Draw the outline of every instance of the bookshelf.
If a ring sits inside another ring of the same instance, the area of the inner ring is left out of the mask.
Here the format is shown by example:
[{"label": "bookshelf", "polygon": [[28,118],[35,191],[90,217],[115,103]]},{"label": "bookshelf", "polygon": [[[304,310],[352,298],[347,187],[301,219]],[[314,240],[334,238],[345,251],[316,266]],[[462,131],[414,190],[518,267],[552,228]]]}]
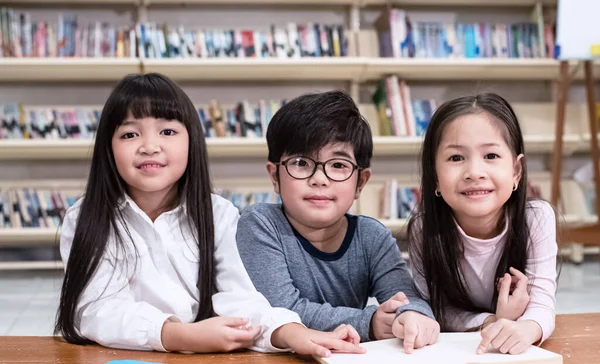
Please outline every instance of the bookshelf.
[{"label": "bookshelf", "polygon": [[[95,7],[123,9],[127,4],[137,10],[136,20],[144,22],[153,20],[153,14],[178,7],[191,11],[201,11],[203,6],[224,9],[235,13],[237,4],[246,11],[254,6],[258,9],[273,7],[291,12],[308,10],[346,12],[345,22],[349,31],[349,57],[337,58],[265,59],[230,59],[224,58],[202,59],[102,58],[6,58],[0,59],[0,81],[7,83],[21,83],[74,84],[85,83],[112,84],[128,73],[160,72],[184,83],[233,84],[239,82],[243,88],[252,83],[286,84],[337,83],[344,81],[357,101],[368,102],[359,90],[390,74],[396,74],[401,80],[443,84],[457,81],[499,83],[508,81],[537,82],[547,88],[558,77],[560,63],[553,59],[458,59],[412,58],[398,59],[377,57],[377,37],[361,17],[361,13],[380,11],[388,4],[411,7],[426,11],[456,7],[461,9],[474,8],[481,12],[507,12],[512,9],[523,14],[540,5],[545,9],[554,7],[558,0],[247,0],[8,0],[2,4],[17,6],[57,8],[65,4],[84,9]],[[0,140],[0,164],[5,161],[61,161],[67,164],[74,160],[85,161],[90,159],[93,140]],[[207,140],[210,158],[236,160],[238,164],[254,159],[263,164],[268,154],[264,138],[212,138]],[[422,141],[421,137],[374,137],[374,160],[412,159],[419,154]],[[56,243],[57,229],[0,229],[0,247],[19,245],[50,245]],[[550,154],[554,148],[553,125],[539,123],[554,121],[553,115],[543,114],[535,122],[536,128],[524,129],[527,154]],[[589,133],[577,128],[566,132],[564,139],[564,155],[588,152]],[[48,269],[63,268],[56,262],[24,262],[0,263],[0,269]],[[571,213],[561,217],[564,224],[574,225],[596,221],[597,217]],[[405,233],[406,219],[382,220],[397,236]],[[573,65],[574,79],[581,79],[584,73]],[[224,17],[219,26],[234,27]],[[600,74],[600,62],[595,63],[595,72]],[[207,98],[196,98],[192,100],[206,102]],[[530,119],[522,119],[522,124],[530,124]],[[499,22],[507,22],[506,18],[500,18]],[[582,118],[578,113],[572,119]],[[368,118],[372,124],[377,118]],[[264,19],[269,23],[278,21]],[[437,97],[445,97],[449,92]]]},{"label": "bookshelf", "polygon": [[[87,160],[91,158],[93,144],[93,140],[83,139],[37,140],[0,140],[0,160]],[[265,138],[243,138],[208,138],[207,143],[208,153],[211,158],[226,158],[235,157],[242,158],[253,157],[266,159],[268,151]],[[374,147],[373,157],[416,156],[420,153],[422,138],[418,137],[375,136],[373,139]],[[549,135],[527,135],[525,139],[525,146],[528,153],[542,154],[549,153],[553,150],[553,138]],[[568,155],[576,152],[589,150],[589,146],[582,142],[582,136],[571,134],[564,137],[564,152]]]}]

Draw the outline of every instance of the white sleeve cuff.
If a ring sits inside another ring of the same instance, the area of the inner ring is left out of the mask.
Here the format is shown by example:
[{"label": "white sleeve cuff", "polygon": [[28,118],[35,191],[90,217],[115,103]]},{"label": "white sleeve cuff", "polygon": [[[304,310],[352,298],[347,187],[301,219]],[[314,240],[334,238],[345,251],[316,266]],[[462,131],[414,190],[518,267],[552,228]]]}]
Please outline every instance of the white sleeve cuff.
[{"label": "white sleeve cuff", "polygon": [[163,326],[166,321],[173,322],[182,322],[179,318],[173,315],[161,313],[156,315],[156,317],[151,318],[152,328],[148,333],[148,342],[154,351],[167,352],[163,345],[162,340],[162,330]]},{"label": "white sleeve cuff", "polygon": [[264,330],[260,337],[255,341],[254,346],[250,347],[251,350],[261,352],[288,352],[292,351],[291,348],[279,348],[274,346],[271,341],[271,338],[274,331],[283,326],[290,323],[295,323],[305,327],[307,327],[302,323],[298,314],[292,311],[282,308],[273,307],[273,316],[269,317],[263,325]]}]

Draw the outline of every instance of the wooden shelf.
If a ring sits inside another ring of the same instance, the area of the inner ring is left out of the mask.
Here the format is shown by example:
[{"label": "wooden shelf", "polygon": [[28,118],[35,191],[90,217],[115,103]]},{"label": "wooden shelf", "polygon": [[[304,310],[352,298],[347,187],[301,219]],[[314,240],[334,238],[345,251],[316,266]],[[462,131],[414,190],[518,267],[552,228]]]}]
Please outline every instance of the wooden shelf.
[{"label": "wooden shelf", "polygon": [[338,57],[333,58],[267,59],[172,59],[143,59],[142,63],[144,72],[158,72],[166,75],[176,80],[195,81],[233,80],[238,81],[249,81],[312,80],[316,81],[325,80],[351,80],[358,79],[364,68],[364,59],[352,57]]},{"label": "wooden shelf", "polygon": [[[0,160],[86,160],[91,158],[92,153],[93,141],[85,139],[35,140],[12,140],[0,140]],[[208,138],[207,143],[208,153],[210,158],[247,157],[267,157],[268,149],[264,138]],[[419,155],[423,139],[419,137],[389,137],[375,136],[373,140],[374,146],[374,156],[402,156]],[[525,137],[526,153],[547,153],[553,150],[554,144],[553,136],[529,135]],[[581,138],[576,135],[566,135],[564,141],[564,153],[572,153],[586,148],[587,144],[581,142]]]},{"label": "wooden shelf", "polygon": [[134,58],[121,59],[83,58],[4,58],[0,60],[0,81],[7,82],[17,81],[21,82],[36,81],[117,81],[127,74],[140,72],[140,61]]},{"label": "wooden shelf", "polygon": [[378,80],[390,74],[396,74],[400,79],[409,80],[463,80],[467,79],[486,80],[541,80],[558,79],[559,65],[558,61],[551,59],[450,59],[415,58],[400,59],[396,58],[371,58],[367,63],[365,74],[365,80]]},{"label": "wooden shelf", "polygon": [[265,161],[267,158],[268,150],[265,138],[209,138],[207,142],[208,153],[209,157],[264,157]]},{"label": "wooden shelf", "polygon": [[24,5],[22,4],[43,5],[77,4],[86,5],[108,5],[123,4],[138,5],[140,2],[140,0],[3,0],[2,3],[10,5],[15,4]]},{"label": "wooden shelf", "polygon": [[405,235],[408,222],[408,220],[406,219],[387,219],[389,220],[380,219],[379,221],[385,226],[391,230],[393,235]]},{"label": "wooden shelf", "polygon": [[[86,160],[91,159],[93,144],[93,140],[81,139],[62,139],[58,140],[0,140],[0,160]],[[264,138],[209,138],[207,142],[209,157],[258,157],[262,156],[267,157],[267,146]]]},{"label": "wooden shelf", "polygon": [[[378,80],[390,74],[396,74],[403,80],[552,80],[557,78],[559,66],[557,60],[549,59],[414,59],[347,57],[334,57],[330,58],[268,59],[231,59],[227,58],[209,59],[151,59],[123,58],[119,59],[101,58],[8,58],[0,59],[0,80],[6,82],[57,81],[117,81],[127,74],[143,72],[158,72],[180,81],[282,81],[369,81]],[[582,71],[578,70],[575,74],[575,79],[580,79]],[[600,61],[596,68],[596,72],[600,72]]]},{"label": "wooden shelf", "polygon": [[[393,5],[401,6],[406,5],[431,6],[458,6],[481,7],[493,6],[502,7],[533,7],[538,0],[362,0],[360,4],[367,5],[386,5],[389,1]],[[542,4],[547,5],[556,5],[558,0],[541,0]]]},{"label": "wooden shelf", "polygon": [[28,159],[35,160],[58,160],[63,159],[70,160],[91,159],[93,143],[93,140],[81,139],[61,139],[59,140],[0,140],[0,160],[24,160]]},{"label": "wooden shelf", "polygon": [[0,262],[0,271],[15,270],[64,270],[64,265],[62,261],[8,261],[6,262]]},{"label": "wooden shelf", "polygon": [[341,5],[351,5],[360,3],[360,0],[143,0],[148,5],[177,5],[182,4],[205,5],[273,5],[282,6],[305,5],[315,6],[320,5],[324,6]]},{"label": "wooden shelf", "polygon": [[[328,6],[335,5],[353,5],[355,4],[364,6],[375,5],[385,5],[390,1],[386,0],[144,0],[147,5],[162,4],[212,4],[262,5],[264,4],[275,5],[309,5],[313,6],[318,5]],[[508,7],[530,7],[535,5],[536,0],[391,0],[391,4],[400,6],[407,5],[430,6],[478,6],[485,7],[489,6]],[[556,5],[557,0],[542,0],[543,5]],[[28,0],[32,2],[37,0]]]},{"label": "wooden shelf", "polygon": [[[553,151],[555,138],[554,135],[526,135],[524,138],[526,154],[538,153],[548,153]],[[568,155],[578,151],[582,147],[581,138],[579,135],[568,134],[563,136],[563,154]]]},{"label": "wooden shelf", "polygon": [[59,235],[58,228],[4,228],[0,230],[0,247],[10,247],[26,245],[30,246],[33,245],[51,245],[57,243]]}]

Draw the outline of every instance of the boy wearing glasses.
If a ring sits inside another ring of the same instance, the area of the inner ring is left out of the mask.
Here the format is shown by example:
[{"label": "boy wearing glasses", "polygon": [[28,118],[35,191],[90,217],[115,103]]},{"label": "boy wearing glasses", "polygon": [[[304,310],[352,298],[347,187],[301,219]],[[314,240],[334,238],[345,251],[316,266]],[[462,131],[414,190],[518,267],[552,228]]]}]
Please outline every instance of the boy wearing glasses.
[{"label": "boy wearing glasses", "polygon": [[[237,240],[240,256],[256,288],[276,307],[283,307],[297,312],[306,326],[315,330],[330,331],[343,324],[354,326],[362,341],[401,337],[407,352],[437,342],[439,327],[428,304],[417,296],[408,270],[390,230],[374,219],[364,216],[355,216],[347,213],[371,176],[370,163],[373,146],[370,128],[349,96],[338,91],[304,95],[287,103],[273,117],[266,132],[269,152],[267,168],[275,190],[281,197],[282,205],[258,203],[246,208],[238,223]],[[369,297],[375,297],[381,306],[366,306]]]}]

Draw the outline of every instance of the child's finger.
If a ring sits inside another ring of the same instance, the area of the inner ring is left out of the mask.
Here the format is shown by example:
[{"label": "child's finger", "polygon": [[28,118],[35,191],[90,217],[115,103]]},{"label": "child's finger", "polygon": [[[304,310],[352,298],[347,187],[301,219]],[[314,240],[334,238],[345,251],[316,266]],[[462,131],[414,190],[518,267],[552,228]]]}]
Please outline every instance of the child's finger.
[{"label": "child's finger", "polygon": [[402,292],[399,292],[389,299],[392,300],[402,302],[402,303],[407,304],[409,303],[409,300],[406,295]]},{"label": "child's finger", "polygon": [[257,338],[261,331],[261,326],[257,326],[259,327],[252,328],[251,330],[244,330],[232,329],[229,334],[232,340],[236,342],[240,342],[253,341]]},{"label": "child's finger", "polygon": [[507,304],[509,295],[511,282],[508,274],[506,274],[501,278],[500,283],[500,287],[498,297],[498,302],[500,303]]},{"label": "child's finger", "polygon": [[526,275],[518,270],[510,266],[509,271],[511,274],[519,279],[527,279]]},{"label": "child's finger", "polygon": [[509,353],[509,352],[513,347],[519,343],[519,338],[515,335],[513,335],[506,340],[503,345],[500,346],[499,351],[504,354]]},{"label": "child's finger", "polygon": [[516,355],[523,353],[529,346],[529,345],[522,341],[520,342],[514,346],[509,350],[509,354]]},{"label": "child's finger", "polygon": [[380,310],[386,313],[395,314],[396,310],[401,306],[405,304],[401,301],[390,299],[389,300],[385,302],[380,306]]},{"label": "child's finger", "polygon": [[365,353],[366,351],[365,349],[359,346],[349,342],[340,339],[334,338],[328,338],[321,342],[317,343],[322,345],[332,350],[337,352],[350,353]]},{"label": "child's finger", "polygon": [[499,334],[503,327],[503,325],[498,321],[488,326],[481,331],[482,340],[478,346],[476,352],[478,355],[486,352],[492,341]]},{"label": "child's finger", "polygon": [[404,349],[407,354],[411,354],[413,351],[415,346],[415,342],[419,333],[419,330],[417,325],[413,323],[408,323],[404,325]]},{"label": "child's finger", "polygon": [[233,328],[235,328],[248,325],[249,321],[247,318],[226,317],[221,317],[223,325]]},{"label": "child's finger", "polygon": [[314,355],[320,357],[330,357],[331,355],[331,351],[325,347],[315,343],[311,341],[308,341],[305,348],[299,349],[296,350],[297,353],[303,355]]},{"label": "child's finger", "polygon": [[348,324],[347,329],[347,336],[345,340],[355,345],[359,345],[360,343],[360,336],[354,327]]}]

